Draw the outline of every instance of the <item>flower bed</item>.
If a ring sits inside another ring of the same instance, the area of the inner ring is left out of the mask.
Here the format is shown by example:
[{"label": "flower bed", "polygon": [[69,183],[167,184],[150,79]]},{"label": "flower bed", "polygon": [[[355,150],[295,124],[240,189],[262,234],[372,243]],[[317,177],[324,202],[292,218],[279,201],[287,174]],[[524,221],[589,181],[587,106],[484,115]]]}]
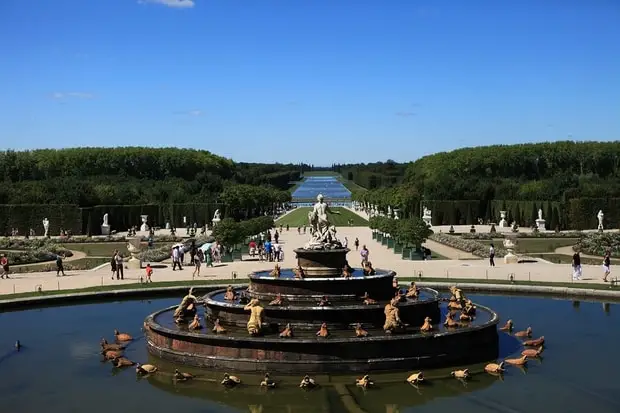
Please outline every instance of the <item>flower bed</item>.
[{"label": "flower bed", "polygon": [[[475,241],[474,239],[466,239],[463,237],[441,233],[434,233],[429,236],[429,239],[447,246],[467,252],[480,257],[487,258],[489,257],[489,246],[483,243]],[[502,257],[508,253],[503,247],[496,246],[495,251],[496,257]]]},{"label": "flower bed", "polygon": [[[42,238],[31,238],[27,239],[23,238],[8,237],[0,238],[0,250],[39,248],[49,243],[59,244],[84,243],[126,242],[127,238],[123,236],[94,237],[80,236],[73,236],[68,238],[64,237],[52,237],[48,239]],[[153,239],[156,242],[184,242],[189,239],[186,237],[164,235],[162,236],[154,236]],[[141,236],[141,241],[144,242],[148,241],[149,236]],[[196,239],[207,237],[206,236],[197,236]]]},{"label": "flower bed", "polygon": [[[518,238],[580,238],[586,235],[582,232],[578,231],[572,231],[568,232],[527,232],[529,233],[520,232],[515,234],[513,233],[507,233]],[[498,239],[503,239],[505,234],[501,233],[486,233],[472,233],[452,234],[455,235],[459,235],[465,239],[474,239],[472,240],[481,239],[485,240]]]},{"label": "flower bed", "polygon": [[607,250],[610,250],[612,257],[620,258],[620,233],[589,233],[582,237],[578,244],[574,246],[575,251],[580,251],[586,254],[603,256]]},{"label": "flower bed", "polygon": [[69,250],[65,249],[56,244],[48,242],[37,248],[31,248],[18,251],[7,251],[2,253],[7,256],[10,265],[17,265],[32,264],[51,261],[55,261],[58,254],[66,257],[70,257],[74,254]]}]

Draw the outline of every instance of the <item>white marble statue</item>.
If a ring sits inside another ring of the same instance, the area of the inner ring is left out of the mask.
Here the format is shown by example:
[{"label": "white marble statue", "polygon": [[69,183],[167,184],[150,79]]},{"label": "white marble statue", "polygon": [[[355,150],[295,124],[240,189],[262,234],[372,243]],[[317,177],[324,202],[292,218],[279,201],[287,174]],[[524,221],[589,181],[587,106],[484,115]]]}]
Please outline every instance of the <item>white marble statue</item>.
[{"label": "white marble statue", "polygon": [[507,227],[509,226],[507,221],[506,218],[507,211],[500,211],[500,219],[499,226],[502,227]]},{"label": "white marble statue", "polygon": [[328,244],[332,244],[338,241],[335,237],[335,226],[331,232],[330,230],[331,226],[328,217],[328,213],[340,214],[340,212],[331,210],[328,204],[324,203],[324,196],[320,193],[317,197],[317,202],[314,206],[312,211],[308,215],[310,230],[310,241],[306,246],[306,248],[321,248]]},{"label": "white marble statue", "polygon": [[165,224],[165,228],[166,230],[170,230],[171,226],[169,222],[166,222]]},{"label": "white marble statue", "polygon": [[141,215],[141,221],[142,223],[140,227],[140,231],[145,232],[149,231],[149,227],[147,223],[148,219],[148,215]]},{"label": "white marble statue", "polygon": [[598,215],[597,213],[598,224],[598,228],[599,230],[603,230],[604,229],[603,224],[604,214],[602,210],[599,210]]},{"label": "white marble statue", "polygon": [[423,210],[423,217],[431,217],[432,212],[431,211],[431,210],[426,207],[424,207]]},{"label": "white marble statue", "polygon": [[49,233],[49,220],[46,218],[44,218],[42,222],[43,223],[44,231],[44,236],[47,237]]},{"label": "white marble statue", "polygon": [[216,209],[214,213],[213,220],[214,221],[220,221],[221,219],[221,215],[219,209]]},{"label": "white marble statue", "polygon": [[108,220],[108,213],[105,213],[103,216],[103,221],[101,225],[101,234],[106,236],[110,235],[110,226]]},{"label": "white marble statue", "polygon": [[388,205],[387,210],[388,217],[391,218],[392,216],[392,209],[390,205]]},{"label": "white marble statue", "polygon": [[398,209],[394,209],[393,211],[394,215],[394,219],[397,220],[399,220],[399,216],[398,214],[399,210]]},{"label": "white marble statue", "polygon": [[538,220],[543,220],[543,213],[542,209],[539,209],[538,212]]}]

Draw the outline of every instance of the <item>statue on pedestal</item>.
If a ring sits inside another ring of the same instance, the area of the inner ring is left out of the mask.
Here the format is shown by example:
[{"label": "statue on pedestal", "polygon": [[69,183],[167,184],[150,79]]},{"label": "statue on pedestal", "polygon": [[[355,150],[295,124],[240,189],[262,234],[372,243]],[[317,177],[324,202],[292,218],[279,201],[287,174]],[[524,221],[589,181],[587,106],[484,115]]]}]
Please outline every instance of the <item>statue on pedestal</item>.
[{"label": "statue on pedestal", "polygon": [[539,209],[538,212],[538,220],[542,220],[543,218],[543,213],[542,209]]},{"label": "statue on pedestal", "polygon": [[310,228],[310,233],[311,237],[310,241],[305,247],[309,249],[320,249],[328,245],[333,245],[338,243],[335,234],[335,229],[330,231],[331,226],[328,217],[328,213],[340,214],[340,211],[332,211],[328,205],[324,202],[324,198],[322,194],[317,195],[317,202],[314,206],[312,211],[308,213],[308,217]]},{"label": "statue on pedestal", "polygon": [[432,214],[431,210],[426,207],[424,207],[423,210],[423,215],[422,220],[429,226],[433,225],[432,224]]},{"label": "statue on pedestal", "polygon": [[598,230],[602,231],[604,229],[603,224],[604,214],[602,210],[599,210],[598,215],[597,213],[598,225]]},{"label": "statue on pedestal", "polygon": [[142,223],[140,227],[140,231],[145,232],[149,231],[149,227],[147,223],[148,217],[148,215],[141,215],[141,221]]},{"label": "statue on pedestal", "polygon": [[110,234],[110,226],[108,222],[108,213],[105,213],[103,216],[103,221],[101,225],[101,234],[106,236]]}]

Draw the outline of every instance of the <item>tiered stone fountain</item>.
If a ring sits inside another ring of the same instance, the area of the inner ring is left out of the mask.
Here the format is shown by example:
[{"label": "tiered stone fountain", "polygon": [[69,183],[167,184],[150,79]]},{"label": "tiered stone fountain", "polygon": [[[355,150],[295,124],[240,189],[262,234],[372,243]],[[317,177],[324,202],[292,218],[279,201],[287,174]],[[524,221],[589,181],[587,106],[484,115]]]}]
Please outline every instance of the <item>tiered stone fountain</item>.
[{"label": "tiered stone fountain", "polygon": [[[164,309],[148,316],[145,322],[148,348],[151,354],[173,362],[208,368],[230,369],[251,372],[274,372],[296,374],[303,372],[361,372],[385,370],[423,368],[472,363],[494,359],[498,354],[497,316],[492,310],[478,305],[475,320],[455,328],[443,328],[439,293],[429,288],[420,288],[417,298],[406,298],[394,287],[394,271],[377,269],[373,275],[364,275],[363,269],[355,269],[349,277],[342,276],[349,250],[341,246],[327,220],[328,207],[320,199],[310,216],[312,239],[305,248],[296,250],[299,267],[295,270],[259,271],[249,274],[249,287],[215,290],[201,300],[190,293],[179,306]],[[204,302],[204,321],[202,330],[189,330],[187,324],[194,315],[193,305]],[[393,308],[397,307],[402,325],[395,329],[386,328],[387,315]],[[419,331],[426,317],[430,317],[434,325],[430,332]],[[369,334],[364,337],[356,336],[355,326],[359,324]],[[323,324],[330,335],[322,338],[317,333]],[[215,320],[227,332],[213,333]],[[280,334],[288,325],[293,336],[284,338]],[[362,299],[366,294],[377,302],[367,303]],[[278,305],[269,305],[273,300],[282,300]]]}]

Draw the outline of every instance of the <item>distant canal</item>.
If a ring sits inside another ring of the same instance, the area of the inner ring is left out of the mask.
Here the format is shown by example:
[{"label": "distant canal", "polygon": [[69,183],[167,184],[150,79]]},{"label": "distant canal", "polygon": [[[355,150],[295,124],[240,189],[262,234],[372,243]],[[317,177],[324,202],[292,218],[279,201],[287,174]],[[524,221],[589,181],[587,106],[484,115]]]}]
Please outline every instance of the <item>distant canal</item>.
[{"label": "distant canal", "polygon": [[306,178],[292,194],[292,202],[301,206],[310,205],[315,201],[318,194],[322,194],[329,203],[333,205],[348,205],[351,201],[351,193],[336,177],[330,176],[312,176]]}]

